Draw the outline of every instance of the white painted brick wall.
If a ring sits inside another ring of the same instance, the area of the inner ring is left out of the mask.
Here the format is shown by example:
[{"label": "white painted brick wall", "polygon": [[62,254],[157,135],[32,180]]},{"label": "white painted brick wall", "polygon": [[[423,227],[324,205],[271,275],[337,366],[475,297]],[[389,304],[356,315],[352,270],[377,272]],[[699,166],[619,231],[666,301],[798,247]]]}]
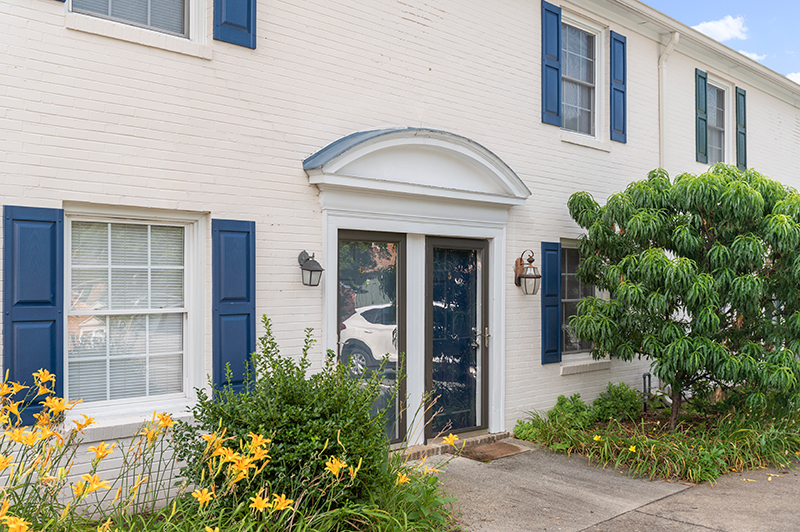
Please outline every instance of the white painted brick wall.
[{"label": "white painted brick wall", "polygon": [[[492,1],[414,0],[393,3],[346,0],[268,0],[259,2],[257,50],[251,50],[211,40],[211,0],[206,0],[208,42],[214,57],[208,60],[65,28],[65,4],[46,0],[0,0],[0,125],[0,198],[3,204],[59,208],[69,202],[185,210],[216,217],[257,221],[257,312],[272,316],[277,337],[287,355],[299,356],[304,327],[321,328],[321,290],[301,286],[296,258],[299,251],[319,252],[322,246],[322,217],[317,194],[302,170],[302,160],[336,139],[353,132],[389,126],[420,126],[449,131],[475,140],[502,158],[534,192],[525,206],[512,208],[507,228],[506,429],[529,410],[550,408],[559,394],[579,393],[591,401],[610,380],[639,387],[647,362],[611,364],[614,369],[561,377],[558,365],[541,366],[540,298],[523,297],[513,284],[510,265],[524,248],[540,249],[540,242],[579,236],[579,228],[570,220],[565,203],[575,190],[589,190],[599,202],[658,166],[658,57],[664,46],[613,21],[594,17],[593,22],[624,34],[628,40],[628,143],[608,142],[608,93],[603,103],[605,152],[560,141],[561,130],[541,123],[540,3],[517,0]],[[799,110],[743,83],[748,92],[748,162],[769,176],[794,184],[800,120]],[[706,68],[677,51],[669,61],[668,133],[670,173],[705,170],[694,161],[694,67]],[[211,310],[206,301],[205,369],[210,372]],[[210,233],[206,239],[206,291],[210,300]],[[326,272],[325,282],[334,282],[334,272]]]}]

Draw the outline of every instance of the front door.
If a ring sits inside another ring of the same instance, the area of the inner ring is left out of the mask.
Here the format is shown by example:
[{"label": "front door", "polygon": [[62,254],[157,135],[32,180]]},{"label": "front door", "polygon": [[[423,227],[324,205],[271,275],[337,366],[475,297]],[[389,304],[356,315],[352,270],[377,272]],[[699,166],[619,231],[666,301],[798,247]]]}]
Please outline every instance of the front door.
[{"label": "front door", "polygon": [[442,433],[463,432],[487,427],[487,410],[488,324],[486,312],[488,248],[486,241],[428,237],[427,242],[426,264],[427,270],[426,309],[426,389],[434,406],[426,410],[426,436],[430,439]]}]

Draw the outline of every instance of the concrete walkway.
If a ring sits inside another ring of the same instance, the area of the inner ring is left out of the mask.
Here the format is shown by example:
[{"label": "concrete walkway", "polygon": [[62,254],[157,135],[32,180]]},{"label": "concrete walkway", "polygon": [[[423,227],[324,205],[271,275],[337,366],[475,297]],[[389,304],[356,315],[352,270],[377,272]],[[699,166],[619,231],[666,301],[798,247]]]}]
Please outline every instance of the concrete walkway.
[{"label": "concrete walkway", "polygon": [[447,491],[458,498],[459,523],[464,531],[517,532],[523,531],[600,532],[800,532],[800,477],[797,470],[781,471],[770,469],[733,473],[719,479],[715,485],[703,484],[696,486],[680,483],[635,479],[609,469],[594,468],[584,457],[559,454],[519,440],[509,439],[503,441],[527,447],[528,451],[487,463],[476,462],[465,458],[454,458],[440,476]]}]

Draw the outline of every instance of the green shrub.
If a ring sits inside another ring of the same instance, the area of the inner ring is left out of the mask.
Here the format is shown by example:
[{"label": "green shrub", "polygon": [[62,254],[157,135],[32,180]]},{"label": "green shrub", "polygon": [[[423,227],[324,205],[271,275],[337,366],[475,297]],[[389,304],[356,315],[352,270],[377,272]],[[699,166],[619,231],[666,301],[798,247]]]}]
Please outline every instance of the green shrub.
[{"label": "green shrub", "polygon": [[638,419],[642,409],[640,394],[625,383],[620,383],[616,385],[609,382],[606,391],[602,392],[598,398],[593,402],[591,414],[592,422],[598,422],[607,421],[611,419],[632,421]]},{"label": "green shrub", "polygon": [[549,423],[560,425],[565,427],[586,428],[591,422],[591,409],[584,401],[580,399],[580,394],[577,393],[568,398],[563,395],[558,396],[556,406],[546,413]]},{"label": "green shrub", "polygon": [[[210,394],[198,389],[198,401],[193,410],[195,424],[179,423],[176,432],[176,454],[187,464],[181,471],[191,481],[198,485],[211,474],[204,467],[204,454],[208,454],[207,442],[201,436],[213,433],[230,440],[232,448],[247,440],[251,432],[271,439],[270,462],[261,470],[236,484],[232,499],[240,501],[259,493],[294,494],[299,508],[338,508],[355,501],[368,501],[371,494],[393,486],[395,480],[388,464],[388,444],[383,416],[371,416],[370,409],[380,390],[380,372],[375,372],[366,380],[353,378],[349,365],[338,364],[330,351],[322,371],[309,375],[309,351],[312,345],[311,330],[307,328],[302,357],[298,360],[281,356],[268,318],[262,320],[266,331],[252,357],[253,371],[245,376],[244,390],[237,394],[229,385]],[[337,484],[337,490],[331,490],[325,464],[334,458],[345,463],[341,475],[350,475],[348,482]]]}]

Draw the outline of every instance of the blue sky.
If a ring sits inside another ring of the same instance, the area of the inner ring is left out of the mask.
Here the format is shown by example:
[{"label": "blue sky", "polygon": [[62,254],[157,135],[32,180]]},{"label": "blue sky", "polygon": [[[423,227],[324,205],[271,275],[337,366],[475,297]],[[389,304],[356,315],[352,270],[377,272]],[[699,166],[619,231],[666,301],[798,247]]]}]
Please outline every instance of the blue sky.
[{"label": "blue sky", "polygon": [[760,1],[742,0],[643,0],[646,4],[687,25],[692,26],[736,51],[742,52],[771,69],[800,83],[800,41],[797,37],[797,24],[800,19],[800,1],[794,0]]}]

